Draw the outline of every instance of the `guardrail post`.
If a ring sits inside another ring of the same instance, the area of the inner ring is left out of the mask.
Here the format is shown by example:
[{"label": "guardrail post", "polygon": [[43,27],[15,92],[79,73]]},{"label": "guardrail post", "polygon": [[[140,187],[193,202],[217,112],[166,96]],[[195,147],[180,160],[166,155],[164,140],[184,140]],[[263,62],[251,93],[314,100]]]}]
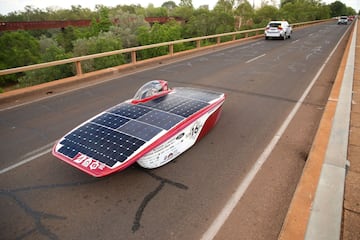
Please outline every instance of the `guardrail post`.
[{"label": "guardrail post", "polygon": [[174,53],[174,46],[175,45],[171,44],[169,46],[169,55],[171,55],[171,57]]},{"label": "guardrail post", "polygon": [[235,41],[236,40],[236,36],[235,33],[232,37],[232,41]]},{"label": "guardrail post", "polygon": [[220,44],[221,40],[220,42],[220,37],[215,38],[217,39],[217,44]]},{"label": "guardrail post", "polygon": [[131,63],[134,64],[136,63],[136,51],[132,51],[131,54]]},{"label": "guardrail post", "polygon": [[245,33],[245,38],[248,38],[248,33]]},{"label": "guardrail post", "polygon": [[75,63],[76,69],[76,75],[79,76],[83,74],[82,69],[81,62],[80,61],[76,61]]},{"label": "guardrail post", "polygon": [[201,40],[196,40],[196,48],[200,48],[201,46]]}]

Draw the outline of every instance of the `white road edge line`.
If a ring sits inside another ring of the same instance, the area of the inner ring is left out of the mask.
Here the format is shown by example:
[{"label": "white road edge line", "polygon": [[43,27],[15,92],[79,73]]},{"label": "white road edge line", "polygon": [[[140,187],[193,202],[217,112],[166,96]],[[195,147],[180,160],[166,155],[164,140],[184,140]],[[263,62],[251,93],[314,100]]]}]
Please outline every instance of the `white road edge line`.
[{"label": "white road edge line", "polygon": [[345,34],[344,34],[332,51],[306,89],[303,94],[287,117],[270,142],[254,164],[250,170],[226,204],[205,233],[202,235],[201,240],[211,240],[215,237],[230,215],[237,204],[245,193],[254,178],[268,158],[275,147],[277,143],[282,136],[288,126],[300,107],[313,86],[337,48],[343,38]]},{"label": "white road edge line", "polygon": [[0,170],[0,175],[7,172],[12,170],[27,163],[40,157],[51,152],[52,146],[56,143],[54,142],[53,142],[31,152],[25,155],[24,156],[25,159],[17,163],[5,168]]},{"label": "white road edge line", "polygon": [[246,64],[254,61],[260,58],[265,56],[267,54],[263,54],[261,55],[256,57],[249,60],[245,62]]}]

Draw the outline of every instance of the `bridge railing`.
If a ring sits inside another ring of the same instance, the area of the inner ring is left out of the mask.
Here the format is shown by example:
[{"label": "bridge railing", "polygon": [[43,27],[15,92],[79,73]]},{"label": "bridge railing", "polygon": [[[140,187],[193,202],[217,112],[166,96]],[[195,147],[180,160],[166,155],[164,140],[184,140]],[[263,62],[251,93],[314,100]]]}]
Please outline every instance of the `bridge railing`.
[{"label": "bridge railing", "polygon": [[[130,54],[131,58],[131,62],[123,65],[127,65],[131,66],[140,63],[145,60],[138,61],[137,56],[137,52],[144,50],[149,49],[167,46],[168,48],[168,55],[173,57],[174,53],[174,45],[184,43],[194,42],[196,46],[196,49],[201,49],[201,42],[205,40],[216,39],[215,46],[222,44],[221,39],[223,37],[231,37],[231,40],[222,43],[232,42],[237,40],[255,36],[255,37],[259,37],[263,36],[264,28],[258,28],[256,29],[219,34],[206,36],[179,40],[168,42],[154,44],[118,50],[95,54],[77,57],[61,60],[31,65],[2,70],[0,70],[0,76],[5,75],[29,71],[39,69],[56,66],[67,64],[71,63],[75,65],[76,72],[75,76],[79,76],[83,75],[82,62],[87,60],[121,54]],[[330,20],[328,19],[326,20],[322,20],[291,24],[293,28],[315,24],[324,22]],[[244,36],[240,38],[236,38],[239,36]]]}]

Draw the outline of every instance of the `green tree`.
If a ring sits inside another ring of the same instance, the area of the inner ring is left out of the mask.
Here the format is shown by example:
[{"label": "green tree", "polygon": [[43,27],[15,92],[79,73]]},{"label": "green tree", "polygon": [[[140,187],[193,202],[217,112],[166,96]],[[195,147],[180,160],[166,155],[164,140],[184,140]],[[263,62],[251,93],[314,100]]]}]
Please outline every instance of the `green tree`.
[{"label": "green tree", "polygon": [[290,3],[294,3],[298,0],[281,0],[280,3],[280,7],[283,7],[285,4]]},{"label": "green tree", "polygon": [[169,10],[167,11],[170,11],[176,8],[177,6],[175,2],[173,1],[167,1],[163,3],[161,7],[163,7],[167,9]]},{"label": "green tree", "polygon": [[109,17],[109,9],[106,7],[102,5],[96,5],[97,13],[98,13],[97,16],[92,19],[91,28],[91,36],[95,36],[99,34],[101,32],[105,32],[109,31],[110,27],[112,24]]},{"label": "green tree", "polygon": [[72,26],[68,26],[70,27],[63,28],[60,33],[55,36],[56,40],[60,45],[66,52],[71,52],[73,49],[73,41],[77,39],[77,37],[75,33],[75,28]]},{"label": "green tree", "polygon": [[166,8],[162,7],[156,8],[153,4],[149,4],[147,8],[145,9],[146,15],[146,17],[166,17],[168,16],[168,12]]},{"label": "green tree", "polygon": [[336,17],[338,16],[345,15],[347,14],[347,10],[346,5],[339,1],[336,1],[334,2],[329,5],[330,9],[330,13],[332,17]]},{"label": "green tree", "polygon": [[273,6],[268,6],[268,5],[260,8],[255,11],[254,23],[260,26],[265,26],[269,21],[274,20],[282,20],[279,13],[279,9]]},{"label": "green tree", "polygon": [[[25,72],[25,76],[19,77],[19,87],[26,87],[35,85],[47,82],[72,76],[74,76],[72,63],[63,65],[56,66]],[[60,60],[72,57],[71,53],[66,53],[64,49],[60,46],[53,39],[49,38],[42,37],[39,42],[41,51],[41,62],[49,62],[53,61]]]},{"label": "green tree", "polygon": [[218,1],[214,8],[214,11],[222,13],[232,14],[234,5],[234,0],[218,0]]},{"label": "green tree", "polygon": [[[40,61],[40,48],[38,40],[31,36],[28,32],[24,31],[14,31],[3,33],[0,37],[0,45],[2,50],[0,52],[0,69],[7,69],[11,68],[24,66],[39,63]],[[0,77],[0,84],[3,85],[13,84],[18,82],[18,78],[23,74],[20,73],[18,74],[6,75]]]},{"label": "green tree", "polygon": [[145,21],[144,16],[133,14],[134,13],[125,12],[120,9],[111,13],[110,18],[114,25],[110,27],[109,31],[122,40],[123,47],[126,48],[138,46],[137,37],[137,29],[143,26],[146,28],[150,28],[149,23]]},{"label": "green tree", "polygon": [[347,15],[346,13],[347,16],[356,15],[356,13],[355,9],[354,9],[351,7],[347,7]]},{"label": "green tree", "polygon": [[323,19],[327,19],[331,18],[330,9],[328,5],[319,5],[318,9],[317,7],[316,15],[316,19],[318,20]]},{"label": "green tree", "polygon": [[189,20],[184,27],[184,37],[187,38],[203,36],[210,35],[214,34],[214,30],[216,25],[217,24],[213,22],[212,18],[212,14],[209,10],[205,9],[198,9],[194,14]]},{"label": "green tree", "polygon": [[226,12],[223,12],[219,13],[214,13],[213,18],[215,20],[212,20],[217,22],[215,30],[215,34],[230,32],[234,31],[235,21],[234,23],[234,18],[232,14],[224,13]]},{"label": "green tree", "polygon": [[326,11],[327,11],[325,7],[318,2],[317,1],[309,0],[298,0],[293,2],[289,2],[283,5],[280,10],[280,16],[290,22],[301,22],[317,20],[323,18],[321,17],[326,17]]},{"label": "green tree", "polygon": [[180,7],[175,8],[173,12],[172,11],[172,16],[179,17],[180,17],[186,21],[187,21],[192,17],[194,13],[194,9],[190,7],[184,7],[178,6]]},{"label": "green tree", "polygon": [[[111,51],[118,50],[122,49],[122,43],[120,39],[115,35],[111,32],[103,32],[96,36],[92,37],[88,39],[79,39],[74,42],[74,48],[73,52],[74,56],[82,56]],[[124,57],[121,55],[115,55],[111,56],[98,58],[82,62],[82,67],[84,72],[88,72],[102,69],[106,68],[120,65],[124,63]]]},{"label": "green tree", "polygon": [[193,6],[192,0],[180,0],[179,6],[182,7],[193,8],[191,9],[195,8]]},{"label": "green tree", "polygon": [[46,20],[48,17],[48,13],[38,8],[34,8],[33,6],[27,5],[26,7],[25,5],[24,11],[18,11],[10,12],[6,17],[1,19],[3,21],[37,21]]},{"label": "green tree", "polygon": [[113,14],[112,11],[116,11],[115,12],[119,10],[123,12],[127,12],[131,14],[137,14],[138,10],[141,9],[139,10],[144,9],[138,4],[139,5],[132,4],[130,5],[118,5],[114,8],[110,9],[110,13]]},{"label": "green tree", "polygon": [[[41,38],[43,39],[40,39],[40,46],[42,46],[46,44],[48,44],[48,45],[45,49],[45,51],[41,54],[41,58],[42,62],[48,62],[66,59],[72,57],[72,53],[67,53],[65,49],[58,45],[58,43],[52,39],[45,38]],[[57,79],[68,77],[72,75],[73,75],[72,67],[71,63],[66,65],[61,65],[53,67],[52,67],[45,72],[46,80],[47,81],[51,81]]]},{"label": "green tree", "polygon": [[236,20],[237,24],[236,25],[236,29],[239,30],[240,30],[243,25],[248,25],[250,21],[252,21],[255,13],[253,8],[250,3],[246,0],[239,4],[238,6],[235,10],[234,13]]},{"label": "green tree", "polygon": [[206,9],[199,9],[194,12],[194,14],[186,24],[184,27],[184,37],[187,38],[201,36],[211,35],[219,33],[230,32],[234,30],[234,18],[231,14],[227,14],[223,12],[217,11],[210,11]]},{"label": "green tree", "polygon": [[30,6],[26,6],[23,11],[18,11],[12,12],[4,16],[0,16],[1,21],[33,21],[56,20],[70,20],[87,19],[91,19],[96,13],[87,8],[83,8],[79,5],[72,5],[70,9],[62,9],[51,7],[46,8],[46,11]]},{"label": "green tree", "polygon": [[[178,40],[182,38],[181,33],[181,27],[176,21],[172,21],[165,24],[161,24],[155,23],[150,29],[143,26],[138,29],[138,41],[140,45],[146,45],[158,43],[171,41]],[[151,49],[144,50],[140,52],[140,58],[145,59],[149,58],[163,55],[168,54],[168,46],[160,47],[159,48]],[[181,44],[179,44],[174,46],[174,50],[175,52],[183,49],[185,47]]]},{"label": "green tree", "polygon": [[24,18],[25,16],[25,21],[39,21],[46,20],[48,14],[42,10],[38,8],[34,8],[33,6],[28,5],[26,6],[25,7],[25,13]]},{"label": "green tree", "polygon": [[168,2],[164,2],[161,7],[167,10],[167,16],[173,16],[173,12],[177,7],[176,3],[173,1],[166,1]]},{"label": "green tree", "polygon": [[171,16],[179,17],[183,18],[186,22],[187,21],[193,16],[194,12],[194,8],[192,2],[192,0],[181,0],[179,6],[180,7],[175,8],[172,14],[174,14]]}]

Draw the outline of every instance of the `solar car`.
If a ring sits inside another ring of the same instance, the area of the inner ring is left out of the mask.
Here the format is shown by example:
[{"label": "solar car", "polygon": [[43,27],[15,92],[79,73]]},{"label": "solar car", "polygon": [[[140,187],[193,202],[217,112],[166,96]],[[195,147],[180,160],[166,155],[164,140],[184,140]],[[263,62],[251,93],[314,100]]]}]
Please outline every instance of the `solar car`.
[{"label": "solar car", "polygon": [[54,146],[52,152],[54,156],[83,171],[95,177],[101,177],[124,169],[136,162],[142,167],[150,169],[157,168],[169,162],[191,147],[215,126],[220,116],[225,97],[224,93],[209,90],[185,87],[169,88],[167,82],[163,80],[154,80],[145,84],[138,90],[133,99],[128,100],[100,113],[76,127],[59,140]]}]

